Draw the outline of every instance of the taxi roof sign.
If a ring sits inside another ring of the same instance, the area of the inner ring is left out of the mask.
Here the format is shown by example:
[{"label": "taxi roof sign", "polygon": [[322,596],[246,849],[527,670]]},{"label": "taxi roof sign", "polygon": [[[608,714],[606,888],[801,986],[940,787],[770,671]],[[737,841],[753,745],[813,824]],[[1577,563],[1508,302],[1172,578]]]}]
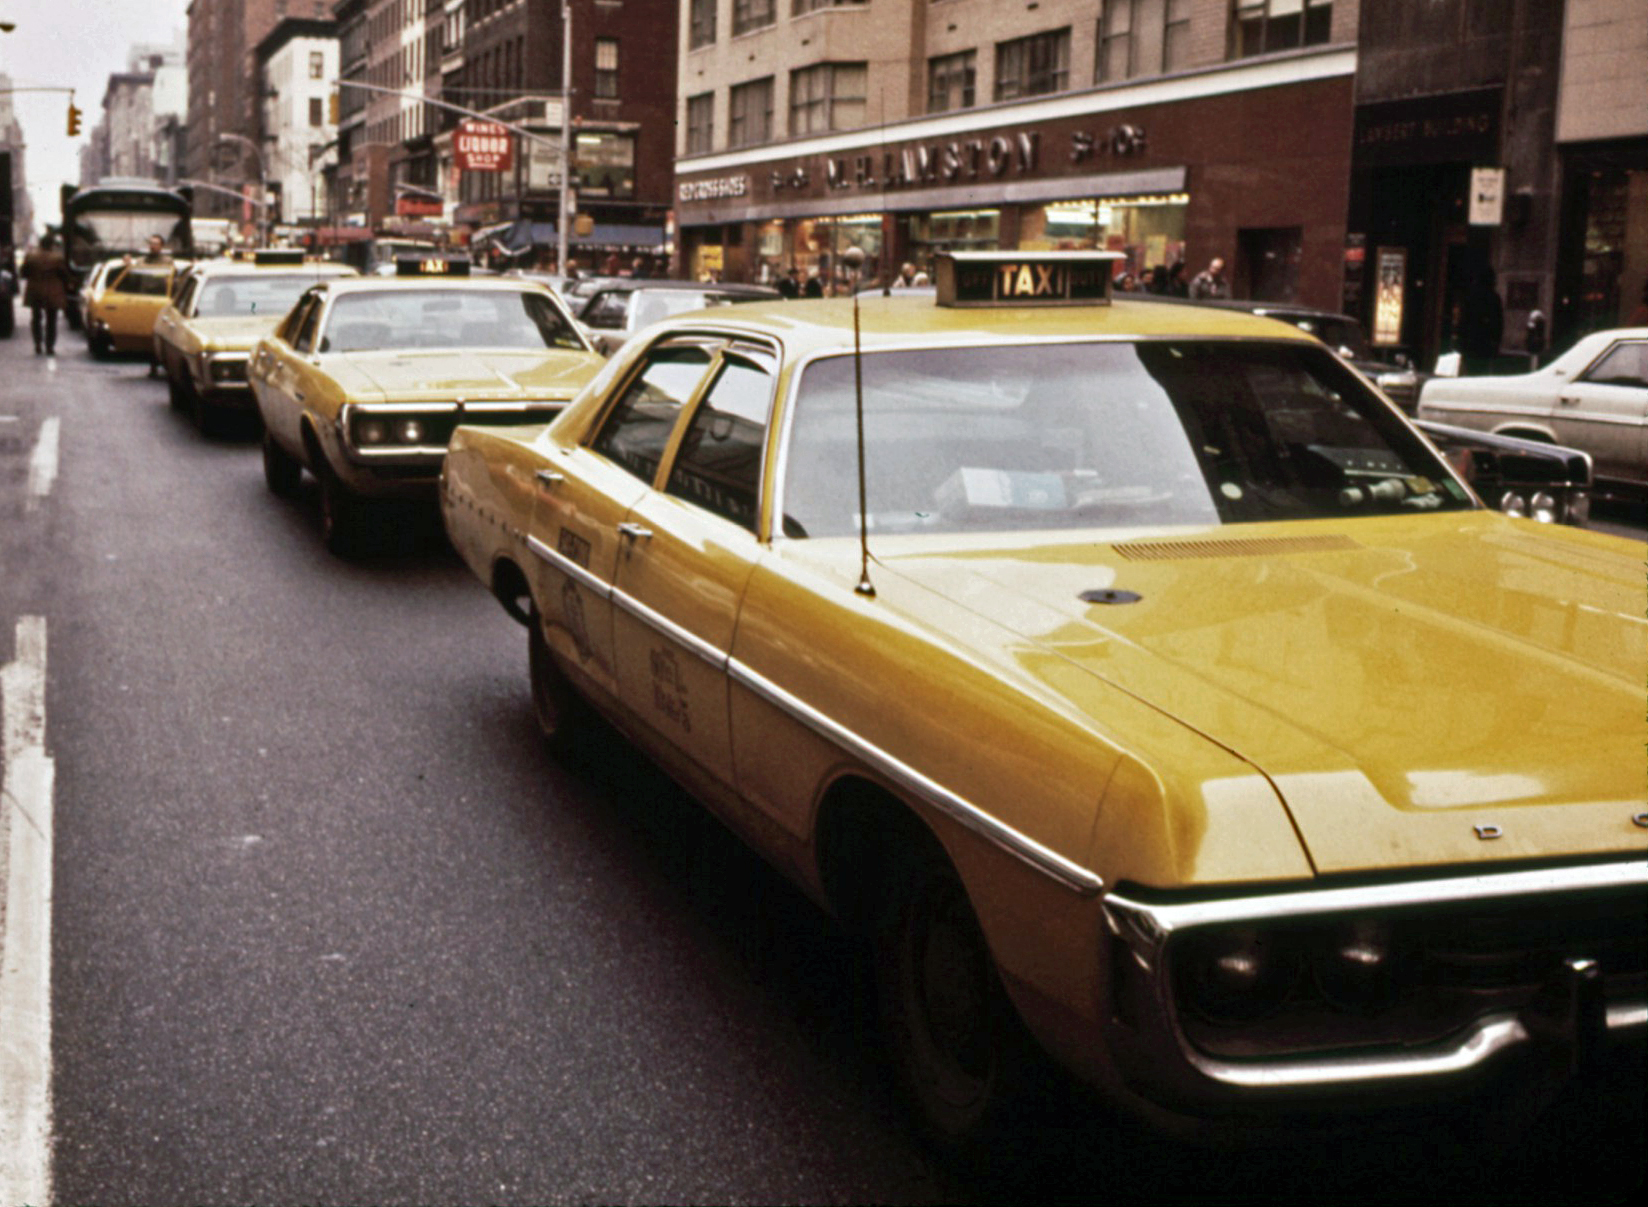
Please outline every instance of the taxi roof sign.
[{"label": "taxi roof sign", "polygon": [[303,264],[305,257],[304,250],[295,248],[283,249],[258,249],[253,256],[254,264],[262,266]]},{"label": "taxi roof sign", "polygon": [[468,259],[437,256],[403,256],[396,259],[396,273],[398,277],[423,276],[468,277],[471,265]]},{"label": "taxi roof sign", "polygon": [[1110,303],[1113,266],[1124,258],[1123,253],[1103,251],[1059,252],[956,252],[939,254],[936,263],[937,304],[941,306],[961,308],[1090,305],[1104,305]]}]

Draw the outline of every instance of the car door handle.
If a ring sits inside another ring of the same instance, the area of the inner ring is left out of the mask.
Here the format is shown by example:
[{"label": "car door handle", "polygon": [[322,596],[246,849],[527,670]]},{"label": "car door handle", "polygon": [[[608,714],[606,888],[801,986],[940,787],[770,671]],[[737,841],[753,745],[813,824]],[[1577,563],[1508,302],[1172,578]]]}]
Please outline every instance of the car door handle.
[{"label": "car door handle", "polygon": [[564,481],[564,474],[548,469],[539,469],[534,476],[538,481],[546,485],[555,485]]},{"label": "car door handle", "polygon": [[301,402],[305,401],[306,395],[301,391],[294,391],[294,397],[297,402]]},{"label": "car door handle", "polygon": [[1564,406],[1576,406],[1580,404],[1582,400],[1579,396],[1568,396],[1564,395],[1559,397],[1559,403]]},{"label": "car door handle", "polygon": [[616,527],[619,534],[632,540],[641,540],[648,539],[653,535],[652,531],[639,524],[628,522],[623,522]]}]

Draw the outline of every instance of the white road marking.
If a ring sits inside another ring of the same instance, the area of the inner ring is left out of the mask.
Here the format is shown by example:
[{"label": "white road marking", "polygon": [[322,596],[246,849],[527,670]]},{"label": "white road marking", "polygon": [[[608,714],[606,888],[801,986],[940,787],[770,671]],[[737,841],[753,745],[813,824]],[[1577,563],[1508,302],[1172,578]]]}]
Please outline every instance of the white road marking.
[{"label": "white road marking", "polygon": [[23,616],[16,623],[16,660],[0,668],[0,884],[6,894],[4,915],[0,915],[0,1149],[0,1203],[48,1204],[51,1200],[51,1026],[50,977],[54,763],[46,751],[46,621],[40,616]]},{"label": "white road marking", "polygon": [[50,493],[58,472],[60,419],[53,415],[42,422],[36,446],[30,457],[28,469],[28,494],[25,510],[33,511],[40,500]]}]

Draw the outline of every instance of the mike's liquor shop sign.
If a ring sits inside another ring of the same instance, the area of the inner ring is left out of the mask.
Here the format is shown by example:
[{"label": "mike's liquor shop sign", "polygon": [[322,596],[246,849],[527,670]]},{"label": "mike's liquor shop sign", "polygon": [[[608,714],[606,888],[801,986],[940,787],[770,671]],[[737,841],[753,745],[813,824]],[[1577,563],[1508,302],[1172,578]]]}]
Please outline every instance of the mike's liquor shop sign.
[{"label": "mike's liquor shop sign", "polygon": [[454,161],[460,171],[507,171],[513,167],[513,136],[507,128],[495,122],[467,118],[460,121],[455,132]]}]

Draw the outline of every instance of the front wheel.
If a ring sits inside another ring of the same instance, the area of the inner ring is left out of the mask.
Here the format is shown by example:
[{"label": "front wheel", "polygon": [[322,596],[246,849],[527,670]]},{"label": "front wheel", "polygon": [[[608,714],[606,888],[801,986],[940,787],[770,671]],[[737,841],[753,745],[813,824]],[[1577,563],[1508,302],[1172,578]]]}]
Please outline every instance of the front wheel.
[{"label": "front wheel", "polygon": [[936,844],[932,849],[913,851],[895,862],[874,944],[878,1013],[896,1075],[928,1140],[948,1152],[966,1155],[987,1149],[1001,1127],[1028,1102],[1035,1061],[1032,1044],[1003,989],[983,933],[958,875]]},{"label": "front wheel", "polygon": [[588,707],[574,690],[556,665],[543,632],[543,620],[535,606],[530,608],[528,620],[531,694],[536,721],[547,743],[554,749],[564,749],[571,745],[588,718]]},{"label": "front wheel", "polygon": [[321,536],[326,549],[336,556],[346,558],[357,555],[361,551],[364,522],[364,503],[356,496],[326,467],[322,466],[319,473],[321,512]]},{"label": "front wheel", "polygon": [[293,497],[297,494],[302,472],[301,464],[276,443],[266,429],[262,437],[262,453],[264,474],[267,488],[275,495],[285,498]]}]

